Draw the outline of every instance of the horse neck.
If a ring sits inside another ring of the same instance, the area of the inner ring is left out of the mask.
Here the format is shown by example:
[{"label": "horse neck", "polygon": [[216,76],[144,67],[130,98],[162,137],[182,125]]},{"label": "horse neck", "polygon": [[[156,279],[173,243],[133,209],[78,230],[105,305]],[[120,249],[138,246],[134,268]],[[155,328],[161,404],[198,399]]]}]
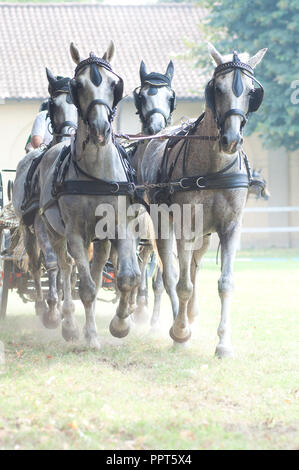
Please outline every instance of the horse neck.
[{"label": "horse neck", "polygon": [[89,137],[89,131],[88,127],[80,117],[78,121],[78,126],[75,138],[74,147],[74,153],[73,157],[82,170],[88,174],[100,179],[118,181],[126,181],[126,176],[116,148],[110,135],[108,142],[104,146],[94,144]]},{"label": "horse neck", "polygon": [[[219,145],[219,141],[199,140],[195,139],[188,142],[188,151],[189,156],[187,159],[187,166],[186,166],[188,173],[199,174],[211,173],[216,172],[226,167],[231,162],[234,160],[237,154],[228,155],[221,151]],[[210,108],[206,106],[205,114],[203,119],[197,127],[193,135],[204,136],[213,136],[217,137],[219,135],[219,131],[215,121],[214,116]]]}]

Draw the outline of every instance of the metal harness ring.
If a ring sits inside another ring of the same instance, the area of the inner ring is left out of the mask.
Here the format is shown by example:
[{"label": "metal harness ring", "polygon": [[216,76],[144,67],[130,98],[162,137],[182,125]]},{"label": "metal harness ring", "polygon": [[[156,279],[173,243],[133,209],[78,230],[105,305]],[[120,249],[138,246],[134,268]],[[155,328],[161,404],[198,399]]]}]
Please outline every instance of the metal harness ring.
[{"label": "metal harness ring", "polygon": [[201,189],[205,188],[206,186],[207,185],[203,184],[204,185],[200,184],[200,180],[203,180],[204,182],[204,177],[199,177],[196,181],[196,186]]},{"label": "metal harness ring", "polygon": [[186,178],[182,178],[179,182],[179,186],[183,189],[187,189],[188,187],[189,186],[184,186],[182,182],[184,182],[182,181],[188,179]]},{"label": "metal harness ring", "polygon": [[113,193],[117,193],[118,192],[120,187],[118,183],[116,182],[114,182],[113,185],[116,185],[116,190],[113,190],[111,189],[112,194]]}]

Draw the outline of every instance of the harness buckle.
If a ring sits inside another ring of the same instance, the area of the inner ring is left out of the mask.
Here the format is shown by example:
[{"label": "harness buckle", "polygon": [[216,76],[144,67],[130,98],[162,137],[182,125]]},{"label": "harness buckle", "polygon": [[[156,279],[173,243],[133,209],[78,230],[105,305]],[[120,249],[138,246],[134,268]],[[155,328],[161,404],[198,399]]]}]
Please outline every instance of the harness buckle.
[{"label": "harness buckle", "polygon": [[118,183],[116,182],[112,183],[116,186],[116,189],[114,190],[111,189],[112,194],[113,193],[117,193],[118,192],[120,187]]},{"label": "harness buckle", "polygon": [[183,183],[184,180],[187,180],[187,178],[182,178],[179,182],[179,186],[183,189],[187,189],[188,187],[189,186],[184,186]]},{"label": "harness buckle", "polygon": [[200,181],[205,181],[205,178],[203,177],[199,177],[196,181],[196,186],[201,189],[203,189],[207,186],[204,184],[200,184]]}]

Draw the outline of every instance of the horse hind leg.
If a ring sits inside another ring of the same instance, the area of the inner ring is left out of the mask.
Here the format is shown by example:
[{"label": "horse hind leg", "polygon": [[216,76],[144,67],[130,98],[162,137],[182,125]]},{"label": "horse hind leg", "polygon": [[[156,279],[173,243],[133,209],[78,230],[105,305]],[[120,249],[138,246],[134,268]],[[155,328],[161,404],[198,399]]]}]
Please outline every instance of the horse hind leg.
[{"label": "horse hind leg", "polygon": [[198,317],[199,313],[198,289],[200,268],[202,259],[209,247],[211,235],[210,234],[203,237],[203,241],[202,245],[200,249],[194,251],[191,264],[191,281],[193,285],[193,290],[192,295],[188,303],[188,307],[187,312],[190,325],[193,323],[196,317]]},{"label": "horse hind leg", "polygon": [[58,302],[57,283],[58,269],[57,258],[52,248],[48,238],[46,230],[39,214],[37,214],[35,218],[34,225],[35,233],[40,247],[43,253],[44,261],[48,276],[49,286],[47,299],[48,309],[43,312],[42,320],[45,327],[49,329],[54,329],[58,327],[61,321],[61,316],[57,306]]},{"label": "horse hind leg", "polygon": [[48,309],[47,305],[44,299],[43,294],[41,283],[41,270],[40,255],[35,234],[29,227],[21,223],[21,228],[23,235],[24,244],[29,260],[29,270],[33,279],[35,287],[36,292],[35,307],[36,315],[43,317],[43,315],[47,313]]},{"label": "horse hind leg", "polygon": [[137,304],[136,308],[134,312],[134,320],[137,323],[145,323],[148,319],[148,284],[147,271],[148,263],[150,256],[153,251],[152,244],[144,244],[139,254],[139,265],[141,273],[140,284],[138,288],[137,297]]},{"label": "horse hind leg", "polygon": [[163,281],[161,268],[158,265],[157,268],[155,275],[154,275],[152,283],[154,295],[154,303],[153,312],[151,320],[151,327],[156,330],[159,328],[159,324],[160,310],[162,294],[164,290],[164,286]]}]

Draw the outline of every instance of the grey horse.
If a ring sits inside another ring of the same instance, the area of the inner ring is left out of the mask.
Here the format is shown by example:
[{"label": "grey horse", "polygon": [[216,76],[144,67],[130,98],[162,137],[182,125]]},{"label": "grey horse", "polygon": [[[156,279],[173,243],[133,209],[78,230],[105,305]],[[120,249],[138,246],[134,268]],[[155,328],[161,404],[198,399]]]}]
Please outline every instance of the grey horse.
[{"label": "grey horse", "polygon": [[[175,108],[176,101],[174,89],[170,86],[174,75],[174,66],[172,61],[169,62],[165,74],[154,72],[147,73],[145,62],[141,61],[139,73],[141,85],[134,90],[134,102],[142,125],[141,132],[142,135],[154,135],[166,128],[171,124],[172,114]],[[149,259],[154,256],[153,247],[149,236],[142,240],[139,246],[139,256],[141,275],[141,280],[137,296],[137,306],[134,312],[134,319],[137,321],[143,321],[148,319],[148,285],[147,272]],[[164,289],[161,270],[158,264],[156,263],[152,281],[152,285],[154,294],[154,304],[151,322],[152,327],[157,327],[159,317],[161,298]],[[144,152],[149,142],[148,140],[141,140],[134,144],[131,159],[132,165],[136,172],[138,183],[141,180],[140,167]],[[146,214],[140,220],[148,226],[145,220]]]},{"label": "grey horse", "polygon": [[[166,291],[173,294],[176,289],[178,300],[176,318],[169,333],[176,344],[186,343],[191,335],[190,325],[199,313],[198,296],[199,269],[202,258],[208,247],[211,233],[216,232],[220,238],[221,248],[221,276],[218,283],[218,289],[221,302],[221,319],[218,330],[219,341],[215,353],[219,357],[231,356],[233,352],[231,340],[230,313],[233,285],[233,264],[240,234],[243,210],[247,199],[249,181],[247,165],[242,153],[243,136],[242,131],[249,113],[257,110],[262,100],[262,87],[254,77],[253,70],[264,56],[266,49],[261,50],[251,58],[248,54],[222,56],[210,43],[209,51],[216,65],[213,77],[206,89],[206,101],[205,114],[190,127],[190,139],[175,139],[170,147],[170,142],[152,141],[145,151],[141,165],[142,180],[151,184],[163,181],[168,192],[165,197],[168,203],[177,204],[179,208],[191,207],[192,227],[196,224],[195,216],[196,208],[202,208],[202,225],[191,239],[191,227],[180,227],[182,236],[178,236],[177,226],[183,223],[168,216],[170,235],[164,239],[159,232],[157,244],[163,265],[163,278]],[[173,273],[172,245],[174,237],[176,238],[179,266],[179,280]],[[150,190],[149,196],[151,203],[164,199],[154,190]],[[170,215],[165,211],[160,219]],[[159,170],[165,167],[162,177]],[[253,87],[258,83],[258,88]]]},{"label": "grey horse", "polygon": [[[12,199],[15,212],[20,221],[20,228],[23,234],[24,244],[29,257],[29,269],[34,281],[36,292],[35,310],[37,314],[41,315],[45,328],[56,328],[60,322],[60,314],[57,308],[58,297],[57,290],[57,279],[58,269],[56,256],[51,247],[42,221],[38,211],[39,205],[39,186],[38,177],[39,167],[38,163],[41,158],[46,158],[45,151],[39,148],[27,154],[19,163],[17,167]],[[48,89],[50,94],[49,103],[49,112],[53,137],[49,147],[50,149],[60,142],[69,141],[70,127],[76,127],[77,121],[77,111],[70,99],[68,84],[70,79],[66,77],[56,77],[46,68],[47,77],[49,85]],[[49,278],[49,289],[47,303],[43,297],[41,282],[41,266],[39,252],[39,247],[42,251],[44,264]]]},{"label": "grey horse", "polygon": [[[47,151],[47,158],[42,160],[40,171],[41,197],[40,202],[42,215],[53,248],[57,256],[64,287],[62,334],[66,341],[76,339],[80,336],[74,316],[74,305],[71,292],[72,257],[76,264],[80,281],[79,294],[86,313],[85,338],[89,347],[98,349],[100,345],[95,320],[96,295],[102,278],[102,271],[110,253],[110,240],[116,246],[118,258],[117,282],[120,293],[120,299],[116,314],[110,324],[110,331],[114,336],[123,337],[128,334],[130,327],[130,302],[132,290],[136,289],[140,280],[140,272],[136,255],[136,241],[129,228],[128,219],[121,220],[123,215],[119,211],[119,200],[123,197],[125,205],[129,205],[129,196],[117,196],[120,187],[129,187],[127,174],[118,149],[114,142],[111,124],[117,103],[122,97],[123,81],[112,69],[110,63],[114,53],[114,46],[111,42],[102,59],[92,54],[86,59],[82,59],[76,46],[72,43],[70,49],[71,55],[76,65],[75,76],[70,83],[72,95],[78,110],[78,128],[66,158],[60,167],[65,179],[65,184],[73,185],[74,191],[70,193],[64,192],[54,198],[52,190],[53,178],[63,150],[63,143]],[[113,210],[116,233],[114,238],[110,233],[104,236],[97,234],[98,240],[94,243],[92,267],[87,256],[90,243],[96,238],[96,227],[105,217],[99,214],[100,208],[109,206]],[[124,238],[120,233],[124,228],[125,232]],[[83,187],[87,188],[84,193]]]}]

